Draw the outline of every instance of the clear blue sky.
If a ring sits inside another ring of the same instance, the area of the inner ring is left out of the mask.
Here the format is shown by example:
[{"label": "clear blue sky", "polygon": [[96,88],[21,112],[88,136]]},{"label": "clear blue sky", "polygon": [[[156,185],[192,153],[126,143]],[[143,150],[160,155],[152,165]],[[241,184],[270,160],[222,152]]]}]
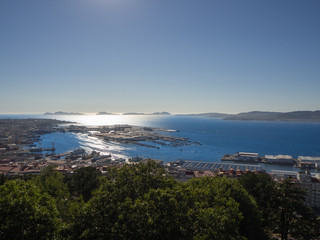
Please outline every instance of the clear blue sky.
[{"label": "clear blue sky", "polygon": [[68,111],[91,112],[103,111],[118,112],[134,111],[139,112],[168,111],[173,113],[222,112],[234,113],[255,110],[283,111],[320,109],[320,0],[268,0],[264,1],[230,0],[76,0],[0,0],[0,113],[20,112]]}]

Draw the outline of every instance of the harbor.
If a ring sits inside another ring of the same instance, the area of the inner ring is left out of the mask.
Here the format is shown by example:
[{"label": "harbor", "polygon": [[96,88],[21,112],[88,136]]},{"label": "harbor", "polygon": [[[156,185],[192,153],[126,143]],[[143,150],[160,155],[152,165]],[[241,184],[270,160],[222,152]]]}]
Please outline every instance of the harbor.
[{"label": "harbor", "polygon": [[[247,172],[268,174],[277,181],[289,177],[293,178],[295,182],[309,188],[311,197],[319,192],[320,175],[317,171],[319,166],[319,157],[299,156],[295,158],[290,155],[260,155],[254,152],[238,152],[233,155],[225,154],[221,161],[207,161],[199,157],[196,149],[200,152],[203,146],[199,142],[195,142],[184,136],[175,136],[181,132],[163,128],[141,127],[129,125],[89,126],[75,125],[70,122],[47,119],[23,119],[18,120],[6,119],[0,121],[0,173],[8,177],[14,176],[39,175],[43,169],[52,164],[56,170],[65,174],[72,174],[82,167],[93,167],[97,169],[103,174],[107,174],[109,168],[114,167],[118,168],[128,164],[141,164],[151,160],[163,166],[166,174],[181,182],[185,182],[192,178],[222,176],[230,178],[239,178]],[[74,141],[71,137],[90,140],[87,144],[104,146],[110,144],[114,147],[126,146],[130,148],[137,148],[136,153],[147,149],[154,157],[147,157],[139,155],[131,156],[120,156],[108,151],[102,152],[94,148],[90,148],[80,145],[71,145],[71,149],[67,151],[60,151],[60,142],[49,141],[44,144],[43,136],[55,136],[52,140],[59,136],[66,141]],[[176,152],[181,153],[186,153],[190,156],[194,156],[197,160],[190,160],[178,158],[173,160],[157,157],[157,152],[165,151],[169,154]],[[310,198],[309,202],[313,206],[319,206],[318,202]]]},{"label": "harbor", "polygon": [[[0,159],[2,164],[22,162],[31,163],[35,161],[47,161],[51,163],[55,161],[62,161],[69,166],[102,166],[110,164],[127,162],[136,156],[146,159],[160,159],[166,164],[175,164],[179,161],[185,161],[178,167],[198,171],[235,170],[248,171],[260,171],[271,172],[272,170],[297,171],[308,169],[315,173],[319,168],[319,157],[307,156],[292,157],[292,155],[262,154],[254,152],[238,152],[232,155],[222,151],[219,147],[220,140],[209,145],[207,141],[215,138],[215,132],[208,138],[204,138],[202,133],[197,135],[186,134],[190,130],[181,124],[157,127],[153,127],[148,124],[142,127],[128,124],[104,125],[84,125],[72,123],[68,117],[63,120],[45,119],[0,119]],[[191,125],[197,127],[202,125],[194,125],[194,119]],[[242,140],[236,148],[241,148]],[[220,124],[219,120],[212,123]],[[218,149],[217,153],[211,151]]]},{"label": "harbor", "polygon": [[263,171],[262,167],[258,165],[240,164],[231,163],[211,162],[196,161],[184,160],[179,160],[177,161],[172,163],[173,165],[178,166],[179,166],[188,170],[198,170],[203,171],[208,170],[212,171],[223,170],[227,171],[230,170],[253,171]]},{"label": "harbor", "polygon": [[[59,170],[69,173],[72,172],[78,168],[90,166],[101,168],[108,166],[119,165],[126,163],[140,162],[146,158],[139,157],[133,158],[119,156],[90,149],[84,149],[81,147],[62,152],[56,152],[56,145],[59,149],[59,141],[55,146],[54,138],[49,144],[49,146],[42,146],[43,141],[42,137],[56,134],[60,134],[63,139],[74,136],[80,136],[88,138],[95,144],[99,142],[102,144],[121,144],[132,145],[141,147],[158,149],[161,147],[169,147],[173,148],[192,145],[197,143],[193,143],[186,138],[173,136],[172,133],[178,132],[176,130],[157,128],[132,126],[128,125],[94,126],[87,127],[80,125],[75,125],[71,122],[48,119],[0,119],[0,172],[10,175],[15,174],[23,174],[30,173],[39,174],[41,169],[49,164],[56,165]],[[161,133],[171,133],[167,135]]]},{"label": "harbor", "polygon": [[261,156],[257,153],[243,152],[238,152],[233,155],[227,154],[226,154],[220,159],[223,161],[228,161],[246,163],[259,163],[275,165],[282,165],[293,166],[297,168],[304,169],[312,169],[319,170],[320,168],[320,157],[312,156],[299,156],[295,158],[290,155],[269,155]]}]

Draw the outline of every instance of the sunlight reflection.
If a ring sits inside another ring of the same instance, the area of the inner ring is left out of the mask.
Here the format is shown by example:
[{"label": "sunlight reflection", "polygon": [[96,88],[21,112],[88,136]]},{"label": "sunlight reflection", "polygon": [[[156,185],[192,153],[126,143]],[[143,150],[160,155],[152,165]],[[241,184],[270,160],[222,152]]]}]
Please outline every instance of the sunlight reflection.
[{"label": "sunlight reflection", "polygon": [[[160,126],[152,126],[155,124],[155,120],[159,119],[159,116],[133,115],[78,115],[74,116],[70,115],[54,115],[52,116],[48,115],[44,115],[44,117],[49,118],[60,120],[70,121],[87,126],[101,126],[121,124],[125,124],[139,126],[143,126],[158,127]],[[161,116],[161,120],[165,117]]]},{"label": "sunlight reflection", "polygon": [[83,148],[87,152],[96,151],[100,152],[101,155],[107,155],[111,154],[113,159],[120,158],[126,158],[129,156],[123,155],[123,153],[126,149],[125,147],[118,144],[113,143],[104,141],[95,137],[92,137],[85,134],[76,134],[76,136],[79,140],[82,149]]}]

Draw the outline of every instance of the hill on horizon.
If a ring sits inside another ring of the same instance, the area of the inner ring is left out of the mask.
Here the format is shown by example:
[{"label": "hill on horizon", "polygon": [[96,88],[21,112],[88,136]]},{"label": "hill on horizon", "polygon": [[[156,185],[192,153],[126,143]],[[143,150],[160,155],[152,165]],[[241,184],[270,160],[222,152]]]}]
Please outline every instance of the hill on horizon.
[{"label": "hill on horizon", "polygon": [[71,112],[65,112],[59,111],[57,112],[52,113],[48,112],[44,113],[44,115],[84,115],[83,113]]},{"label": "hill on horizon", "polygon": [[222,119],[233,116],[234,114],[219,113],[214,112],[210,113],[206,113],[192,114],[179,114],[175,116],[182,116],[199,117],[203,117],[214,118],[218,118]]},{"label": "hill on horizon", "polygon": [[245,112],[234,115],[224,118],[224,120],[248,120],[269,121],[295,121],[320,122],[320,110],[315,110],[317,111],[303,111],[281,112],[277,112],[257,111]]}]

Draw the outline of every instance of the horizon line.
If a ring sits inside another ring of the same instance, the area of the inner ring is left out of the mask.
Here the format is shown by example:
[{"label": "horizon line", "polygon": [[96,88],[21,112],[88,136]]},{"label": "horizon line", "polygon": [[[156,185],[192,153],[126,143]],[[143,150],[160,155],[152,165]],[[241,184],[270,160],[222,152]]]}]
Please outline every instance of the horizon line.
[{"label": "horizon line", "polygon": [[[311,112],[320,111],[320,109],[316,110],[298,110],[282,111],[262,110],[255,110],[236,112],[220,112],[216,111],[196,112],[182,113],[172,112],[174,113],[168,112],[170,115],[180,115],[201,114],[208,114],[212,113],[223,114],[236,114],[254,112],[271,112],[282,113],[295,112],[306,111]],[[167,111],[146,112],[139,111],[135,112],[134,112],[128,111],[130,112],[106,112],[111,114],[109,115],[123,115],[127,113],[133,113],[133,115],[136,113],[141,113],[141,115],[151,115],[155,113],[167,112]],[[44,114],[48,112],[0,112],[0,115],[22,115],[27,114],[42,115],[46,115]],[[96,115],[101,112],[105,112],[106,111],[90,112],[82,112],[74,111],[76,112],[68,111],[58,111],[54,112],[49,112],[52,113],[60,112],[71,113],[78,113],[82,115]]]}]

